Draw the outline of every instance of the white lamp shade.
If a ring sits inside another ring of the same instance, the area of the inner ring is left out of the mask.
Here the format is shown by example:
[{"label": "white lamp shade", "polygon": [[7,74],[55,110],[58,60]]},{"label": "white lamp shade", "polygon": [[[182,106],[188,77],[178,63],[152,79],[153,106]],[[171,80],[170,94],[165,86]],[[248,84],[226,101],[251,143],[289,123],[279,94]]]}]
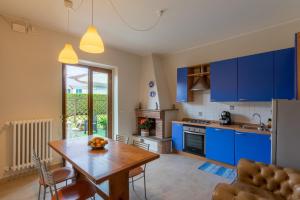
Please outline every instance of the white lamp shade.
[{"label": "white lamp shade", "polygon": [[83,51],[90,53],[103,53],[104,51],[104,45],[102,40],[100,36],[97,31],[96,27],[92,26],[89,26],[86,32],[82,37],[80,43],[80,49]]},{"label": "white lamp shade", "polygon": [[59,54],[58,61],[62,63],[71,64],[77,64],[78,62],[78,57],[71,44],[67,43],[66,43],[64,47]]}]

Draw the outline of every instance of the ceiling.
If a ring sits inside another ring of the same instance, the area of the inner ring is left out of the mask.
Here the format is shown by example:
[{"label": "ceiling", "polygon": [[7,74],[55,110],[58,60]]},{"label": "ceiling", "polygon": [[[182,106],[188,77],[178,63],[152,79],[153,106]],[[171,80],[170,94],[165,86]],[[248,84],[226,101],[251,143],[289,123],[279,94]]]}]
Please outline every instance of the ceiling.
[{"label": "ceiling", "polygon": [[[124,18],[133,26],[139,28],[143,28],[147,27],[155,22],[157,18],[157,11],[161,9],[167,9],[159,24],[153,30],[146,32],[140,32],[134,31],[127,27],[120,19],[107,0],[94,0],[94,23],[98,28],[105,44],[130,52],[141,55],[152,53],[173,53],[197,46],[239,35],[290,21],[300,17],[300,0],[113,0]],[[66,31],[66,10],[64,6],[63,0],[0,0],[0,13],[24,18],[30,20],[31,23],[57,31]],[[80,36],[84,33],[90,21],[91,5],[89,0],[84,0],[80,8],[75,12],[70,12],[70,33]],[[74,7],[79,6],[80,0],[74,0]]]}]

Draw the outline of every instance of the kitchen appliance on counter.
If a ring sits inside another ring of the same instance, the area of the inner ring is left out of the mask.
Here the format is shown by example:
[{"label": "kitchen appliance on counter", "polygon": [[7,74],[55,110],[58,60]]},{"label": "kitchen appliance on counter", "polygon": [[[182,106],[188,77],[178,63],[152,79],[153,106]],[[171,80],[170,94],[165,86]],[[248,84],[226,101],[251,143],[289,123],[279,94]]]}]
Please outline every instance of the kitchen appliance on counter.
[{"label": "kitchen appliance on counter", "polygon": [[272,103],[272,133],[271,137],[272,143],[272,163],[280,166],[292,168],[300,169],[300,158],[299,154],[300,150],[300,125],[299,121],[300,117],[300,101],[296,100],[273,100]]},{"label": "kitchen appliance on counter", "polygon": [[222,111],[221,114],[221,118],[220,116],[219,123],[222,125],[230,125],[231,123],[231,116],[230,112],[226,111]]},{"label": "kitchen appliance on counter", "polygon": [[204,127],[185,125],[183,127],[183,151],[186,152],[202,156],[205,156],[205,140],[206,128]]}]

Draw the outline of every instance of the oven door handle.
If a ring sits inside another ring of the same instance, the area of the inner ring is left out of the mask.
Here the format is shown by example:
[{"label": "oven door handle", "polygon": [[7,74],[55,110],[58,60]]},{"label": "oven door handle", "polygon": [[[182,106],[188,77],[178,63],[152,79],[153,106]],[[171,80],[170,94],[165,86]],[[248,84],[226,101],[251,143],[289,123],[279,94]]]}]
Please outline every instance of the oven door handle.
[{"label": "oven door handle", "polygon": [[205,133],[200,133],[196,132],[198,133],[189,131],[184,131],[184,133],[187,133],[197,135],[201,135],[205,136]]}]

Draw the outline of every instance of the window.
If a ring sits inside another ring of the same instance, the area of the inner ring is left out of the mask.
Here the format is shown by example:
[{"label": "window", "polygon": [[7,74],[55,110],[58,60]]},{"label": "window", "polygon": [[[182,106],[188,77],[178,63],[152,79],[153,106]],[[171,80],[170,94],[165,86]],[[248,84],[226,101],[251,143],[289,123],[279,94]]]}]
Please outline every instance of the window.
[{"label": "window", "polygon": [[67,94],[70,94],[71,93],[71,89],[67,89]]},{"label": "window", "polygon": [[82,89],[76,89],[76,94],[82,94]]}]

